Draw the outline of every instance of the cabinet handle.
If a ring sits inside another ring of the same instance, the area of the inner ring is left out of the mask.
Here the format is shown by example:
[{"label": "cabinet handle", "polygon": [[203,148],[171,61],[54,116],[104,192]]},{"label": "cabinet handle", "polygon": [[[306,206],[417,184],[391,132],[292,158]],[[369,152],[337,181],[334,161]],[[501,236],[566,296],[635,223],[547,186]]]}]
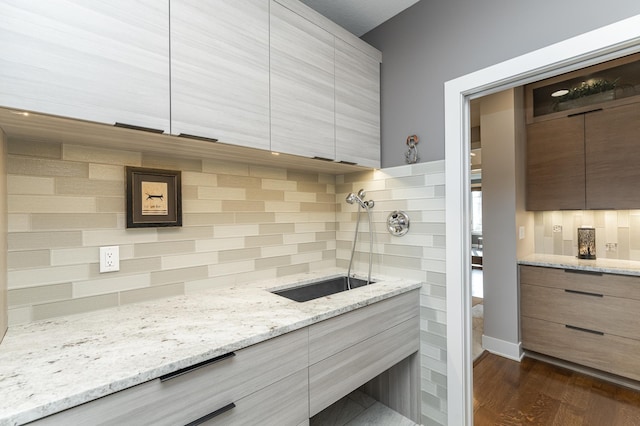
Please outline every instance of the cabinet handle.
[{"label": "cabinet handle", "polygon": [[578,331],[589,333],[597,335],[604,336],[604,333],[602,332],[584,328],[574,326],[570,325],[565,325],[566,328]]},{"label": "cabinet handle", "polygon": [[338,162],[341,164],[352,165],[356,165],[359,163],[347,161],[342,160]]},{"label": "cabinet handle", "polygon": [[236,406],[233,402],[215,411],[189,423],[184,426],[196,426],[201,424],[223,413],[232,409]]},{"label": "cabinet handle", "polygon": [[601,297],[605,296],[602,294],[587,292],[574,290],[566,289],[564,291],[568,293],[582,295],[597,297],[603,298]]},{"label": "cabinet handle", "polygon": [[330,162],[332,162],[335,160],[328,158],[316,156],[314,156],[313,159],[318,160]]},{"label": "cabinet handle", "polygon": [[123,123],[117,122],[113,126],[117,127],[134,130],[143,131],[157,134],[161,134],[165,132],[161,129],[157,129],[146,127]]},{"label": "cabinet handle", "polygon": [[188,367],[183,368],[171,373],[166,374],[160,377],[161,382],[167,381],[188,373],[195,370],[224,360],[235,356],[235,352],[230,352],[219,356],[193,365]]},{"label": "cabinet handle", "polygon": [[218,142],[218,139],[194,135],[190,134],[181,133],[177,135],[179,137],[191,139],[204,141],[211,142]]},{"label": "cabinet handle", "polygon": [[603,108],[599,108],[591,110],[588,111],[576,113],[570,114],[567,116],[570,117],[581,115],[585,115],[591,113],[602,111],[603,111]]},{"label": "cabinet handle", "polygon": [[584,270],[568,269],[564,269],[565,274],[566,273],[583,274],[590,275],[601,276],[604,274],[601,272]]}]

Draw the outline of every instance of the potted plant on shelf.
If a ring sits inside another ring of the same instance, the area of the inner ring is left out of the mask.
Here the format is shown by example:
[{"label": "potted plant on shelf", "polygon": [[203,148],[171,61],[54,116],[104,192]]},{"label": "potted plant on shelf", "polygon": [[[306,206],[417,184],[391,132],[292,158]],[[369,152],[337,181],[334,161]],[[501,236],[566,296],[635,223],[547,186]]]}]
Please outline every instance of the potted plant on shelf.
[{"label": "potted plant on shelf", "polygon": [[612,100],[615,98],[615,89],[617,85],[618,79],[612,81],[604,79],[597,79],[583,82],[578,86],[561,92],[567,92],[554,97],[554,111],[560,111],[584,106],[596,103]]}]

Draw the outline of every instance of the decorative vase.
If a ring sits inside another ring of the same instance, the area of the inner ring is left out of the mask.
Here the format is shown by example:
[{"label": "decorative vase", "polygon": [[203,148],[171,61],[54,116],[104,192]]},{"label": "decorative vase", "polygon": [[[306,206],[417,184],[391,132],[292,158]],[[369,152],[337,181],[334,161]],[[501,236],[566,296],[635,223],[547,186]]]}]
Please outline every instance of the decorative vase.
[{"label": "decorative vase", "polygon": [[578,230],[578,258],[583,259],[596,259],[595,229],[596,228],[580,227]]}]

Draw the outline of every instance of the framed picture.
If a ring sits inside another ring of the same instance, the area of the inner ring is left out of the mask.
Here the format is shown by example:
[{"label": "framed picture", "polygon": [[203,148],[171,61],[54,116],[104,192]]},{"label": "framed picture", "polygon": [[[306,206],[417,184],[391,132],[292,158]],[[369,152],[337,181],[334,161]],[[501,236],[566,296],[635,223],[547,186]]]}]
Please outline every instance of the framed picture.
[{"label": "framed picture", "polygon": [[131,167],[126,167],[126,194],[127,228],[182,226],[181,187],[181,171],[176,171]]}]

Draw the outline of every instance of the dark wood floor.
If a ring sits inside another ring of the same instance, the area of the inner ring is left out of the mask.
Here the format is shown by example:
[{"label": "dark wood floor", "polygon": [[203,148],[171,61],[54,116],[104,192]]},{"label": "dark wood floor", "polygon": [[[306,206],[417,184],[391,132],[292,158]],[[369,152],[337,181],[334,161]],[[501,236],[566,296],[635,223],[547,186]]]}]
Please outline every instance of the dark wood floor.
[{"label": "dark wood floor", "polygon": [[486,353],[474,363],[474,426],[493,425],[545,425],[571,426],[575,425],[594,426],[640,425],[640,393],[632,390],[530,358],[526,358],[520,363],[491,354]]}]

